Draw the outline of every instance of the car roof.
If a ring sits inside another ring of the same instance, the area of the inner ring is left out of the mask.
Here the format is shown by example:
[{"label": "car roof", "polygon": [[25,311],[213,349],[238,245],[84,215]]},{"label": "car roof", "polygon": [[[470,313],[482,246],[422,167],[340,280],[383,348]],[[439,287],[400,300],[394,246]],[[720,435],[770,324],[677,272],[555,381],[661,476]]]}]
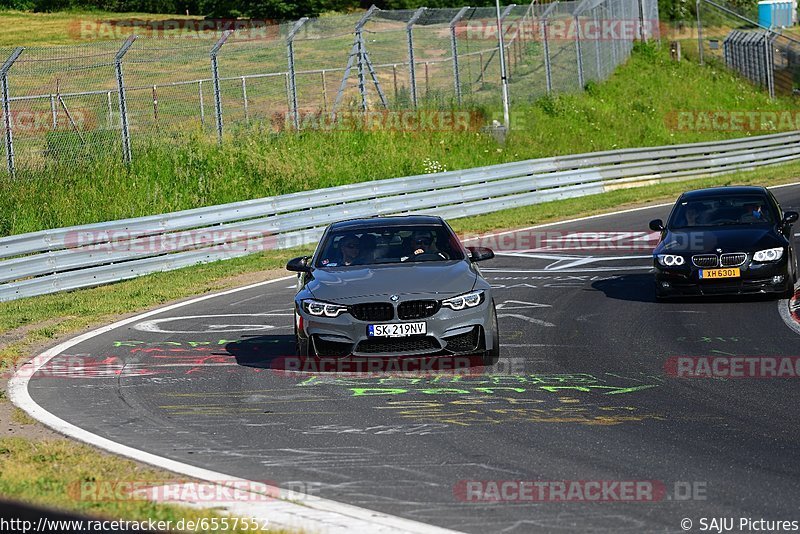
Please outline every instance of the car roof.
[{"label": "car roof", "polygon": [[341,221],[331,224],[330,231],[353,230],[364,229],[380,227],[380,228],[404,226],[443,226],[443,221],[439,216],[419,215],[412,215],[408,216],[392,216],[382,217],[360,218],[352,219]]},{"label": "car roof", "polygon": [[684,192],[680,199],[684,201],[707,199],[715,197],[742,194],[756,194],[767,195],[766,188],[759,186],[724,186],[722,187],[717,187],[701,189]]}]

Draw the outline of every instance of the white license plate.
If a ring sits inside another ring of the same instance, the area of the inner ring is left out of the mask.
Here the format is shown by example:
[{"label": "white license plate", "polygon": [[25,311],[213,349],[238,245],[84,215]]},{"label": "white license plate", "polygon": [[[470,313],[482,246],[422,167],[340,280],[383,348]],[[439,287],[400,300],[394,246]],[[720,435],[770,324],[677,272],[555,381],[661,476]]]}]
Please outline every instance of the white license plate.
[{"label": "white license plate", "polygon": [[368,337],[402,337],[416,335],[426,334],[426,322],[417,322],[415,323],[400,323],[382,324],[368,325]]}]

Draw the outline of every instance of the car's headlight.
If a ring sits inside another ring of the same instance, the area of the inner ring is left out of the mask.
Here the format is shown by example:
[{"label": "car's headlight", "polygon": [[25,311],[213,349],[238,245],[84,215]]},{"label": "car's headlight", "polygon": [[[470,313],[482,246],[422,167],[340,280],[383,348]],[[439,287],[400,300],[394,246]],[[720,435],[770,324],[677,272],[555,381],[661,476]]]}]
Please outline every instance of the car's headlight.
[{"label": "car's headlight", "polygon": [[679,266],[684,264],[685,260],[683,256],[670,254],[658,254],[657,257],[659,263],[663,266],[671,267],[674,266]]},{"label": "car's headlight", "polygon": [[779,260],[782,256],[784,251],[783,247],[774,248],[757,251],[753,256],[753,260],[757,262],[770,262]]},{"label": "car's headlight", "polygon": [[303,310],[311,315],[315,316],[336,317],[347,311],[347,307],[340,305],[309,299],[302,301]]},{"label": "car's headlight", "polygon": [[473,308],[481,304],[484,298],[484,292],[481,290],[477,290],[440,301],[443,307],[444,306],[454,310],[461,310],[467,308]]}]

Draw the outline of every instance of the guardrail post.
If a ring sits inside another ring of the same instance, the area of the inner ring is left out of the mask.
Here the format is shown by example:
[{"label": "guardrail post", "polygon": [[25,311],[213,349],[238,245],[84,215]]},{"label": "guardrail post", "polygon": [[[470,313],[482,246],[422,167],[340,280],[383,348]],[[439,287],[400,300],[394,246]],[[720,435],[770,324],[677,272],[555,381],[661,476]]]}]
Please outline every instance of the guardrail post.
[{"label": "guardrail post", "polygon": [[125,87],[122,65],[122,59],[138,37],[132,34],[123,44],[115,56],[115,66],[119,96],[120,119],[121,127],[122,140],[123,160],[126,165],[131,163],[132,158],[129,125]]},{"label": "guardrail post", "polygon": [[11,177],[15,177],[15,166],[13,140],[13,121],[10,113],[10,99],[8,85],[8,72],[19,57],[23,53],[24,48],[18,46],[0,68],[0,83],[2,86],[2,107],[4,119],[5,141],[6,155],[8,172]]},{"label": "guardrail post", "polygon": [[232,33],[232,30],[226,30],[210,51],[211,65],[214,93],[215,105],[216,123],[218,143],[222,145],[223,127],[222,106],[219,80],[218,65],[218,61],[217,57],[221,48]]},{"label": "guardrail post", "polygon": [[421,7],[414,12],[406,26],[409,67],[409,80],[412,103],[413,107],[417,108],[417,98],[416,75],[413,39],[413,26],[422,15],[426,9],[425,7]]},{"label": "guardrail post", "polygon": [[471,8],[467,6],[468,7],[462,7],[460,10],[450,22],[451,53],[453,61],[454,87],[457,99],[457,103],[461,106],[462,100],[458,55],[458,51],[456,29],[457,25],[466,13]]},{"label": "guardrail post", "polygon": [[304,24],[308,21],[308,17],[303,17],[294,23],[286,38],[287,52],[288,67],[290,87],[290,98],[291,104],[290,111],[295,129],[299,130],[300,125],[298,109],[296,79],[294,52],[293,45],[294,37]]}]

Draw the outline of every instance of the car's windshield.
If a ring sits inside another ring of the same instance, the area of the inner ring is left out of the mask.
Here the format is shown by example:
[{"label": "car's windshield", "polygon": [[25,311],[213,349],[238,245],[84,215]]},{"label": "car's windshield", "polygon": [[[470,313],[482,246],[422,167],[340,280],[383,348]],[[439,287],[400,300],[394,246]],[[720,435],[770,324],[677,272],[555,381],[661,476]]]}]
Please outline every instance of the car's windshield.
[{"label": "car's windshield", "polygon": [[687,199],[680,201],[673,211],[668,226],[675,229],[684,228],[737,225],[771,224],[775,219],[771,206],[766,197],[762,195],[728,195],[711,198]]},{"label": "car's windshield", "polygon": [[408,262],[462,260],[464,256],[461,246],[455,237],[444,226],[404,226],[336,231],[330,232],[321,247],[314,267],[323,268]]}]

